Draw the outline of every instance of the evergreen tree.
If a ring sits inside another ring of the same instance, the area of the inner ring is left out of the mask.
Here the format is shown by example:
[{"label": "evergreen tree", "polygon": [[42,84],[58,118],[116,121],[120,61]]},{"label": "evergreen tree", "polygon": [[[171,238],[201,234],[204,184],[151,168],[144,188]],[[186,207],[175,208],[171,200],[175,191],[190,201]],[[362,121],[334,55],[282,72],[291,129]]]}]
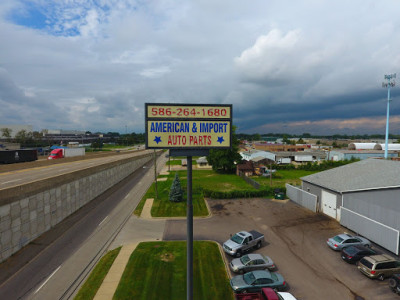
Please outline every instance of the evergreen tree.
[{"label": "evergreen tree", "polygon": [[183,201],[183,192],[179,178],[178,173],[176,173],[175,176],[173,183],[172,183],[169,195],[169,200],[173,202],[179,202]]}]

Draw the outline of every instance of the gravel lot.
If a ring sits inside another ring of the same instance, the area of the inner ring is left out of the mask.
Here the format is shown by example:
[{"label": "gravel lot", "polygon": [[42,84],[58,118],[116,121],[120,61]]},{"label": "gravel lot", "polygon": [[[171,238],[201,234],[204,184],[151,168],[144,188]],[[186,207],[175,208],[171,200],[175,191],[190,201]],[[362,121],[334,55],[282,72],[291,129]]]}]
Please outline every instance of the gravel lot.
[{"label": "gravel lot", "polygon": [[[360,273],[356,266],[345,263],[340,257],[340,252],[332,251],[326,244],[327,238],[343,232],[351,232],[336,221],[322,214],[315,214],[289,201],[282,201],[263,199],[237,199],[233,200],[208,200],[213,215],[211,218],[194,220],[194,240],[215,240],[221,244],[228,238],[230,233],[234,233],[238,231],[254,229],[264,233],[266,242],[261,249],[254,251],[270,256],[277,265],[277,271],[281,273],[289,285],[289,291],[299,300],[333,299],[382,300],[400,298],[390,291],[387,278],[384,282],[369,279]],[[163,240],[186,240],[186,220],[169,220],[166,225]],[[233,258],[226,256],[228,262]],[[383,251],[378,246],[373,247]]]}]

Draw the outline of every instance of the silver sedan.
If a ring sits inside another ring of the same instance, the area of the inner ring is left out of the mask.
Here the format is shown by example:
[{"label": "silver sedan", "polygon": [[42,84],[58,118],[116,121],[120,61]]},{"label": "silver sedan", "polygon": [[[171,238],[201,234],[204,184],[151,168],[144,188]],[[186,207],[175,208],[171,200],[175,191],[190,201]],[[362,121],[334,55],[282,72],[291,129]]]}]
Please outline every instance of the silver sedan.
[{"label": "silver sedan", "polygon": [[234,272],[239,273],[244,273],[249,271],[267,269],[272,270],[276,269],[274,263],[270,257],[260,254],[249,254],[243,256],[239,258],[233,259],[229,265],[231,270]]},{"label": "silver sedan", "polygon": [[327,241],[327,245],[334,250],[341,250],[344,248],[349,246],[360,245],[367,247],[371,247],[371,245],[370,241],[362,237],[358,236],[353,236],[349,234],[345,233],[344,234],[340,234],[328,239]]}]

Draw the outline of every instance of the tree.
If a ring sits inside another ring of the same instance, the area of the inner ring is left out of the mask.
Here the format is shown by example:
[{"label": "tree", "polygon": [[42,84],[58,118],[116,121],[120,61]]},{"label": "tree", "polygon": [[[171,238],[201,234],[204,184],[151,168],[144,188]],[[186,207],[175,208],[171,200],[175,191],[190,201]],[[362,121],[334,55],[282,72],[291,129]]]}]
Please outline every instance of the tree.
[{"label": "tree", "polygon": [[283,142],[285,144],[290,144],[290,140],[289,140],[287,135],[283,135],[282,143]]},{"label": "tree", "polygon": [[300,139],[296,142],[299,144],[305,144],[305,142],[302,138],[298,138]]},{"label": "tree", "polygon": [[20,130],[15,136],[15,140],[23,146],[27,145],[28,144],[32,144],[32,132],[28,132],[25,130]]},{"label": "tree", "polygon": [[232,145],[231,149],[211,149],[207,158],[208,163],[212,166],[213,170],[217,171],[221,170],[226,173],[235,173],[236,169],[236,164],[241,160],[241,156],[239,153],[239,141],[236,136],[235,131],[236,129],[234,125],[232,128],[232,142],[231,140]]},{"label": "tree", "polygon": [[8,139],[12,138],[11,137],[11,135],[12,129],[8,128],[1,128],[0,130],[2,134],[2,136]]},{"label": "tree", "polygon": [[183,199],[183,192],[179,178],[178,173],[176,173],[175,176],[173,183],[172,183],[169,195],[169,200],[172,202],[181,202]]}]

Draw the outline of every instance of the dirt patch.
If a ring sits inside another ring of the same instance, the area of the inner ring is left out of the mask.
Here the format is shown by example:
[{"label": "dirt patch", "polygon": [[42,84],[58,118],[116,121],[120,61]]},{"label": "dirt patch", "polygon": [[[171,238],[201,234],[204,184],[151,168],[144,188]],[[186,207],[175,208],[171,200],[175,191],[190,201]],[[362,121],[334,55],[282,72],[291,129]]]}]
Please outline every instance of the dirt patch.
[{"label": "dirt patch", "polygon": [[160,257],[162,261],[167,262],[171,262],[175,260],[175,256],[171,253],[165,253],[160,256]]},{"label": "dirt patch", "polygon": [[216,211],[223,211],[225,208],[226,207],[222,204],[217,204],[210,207]]}]

